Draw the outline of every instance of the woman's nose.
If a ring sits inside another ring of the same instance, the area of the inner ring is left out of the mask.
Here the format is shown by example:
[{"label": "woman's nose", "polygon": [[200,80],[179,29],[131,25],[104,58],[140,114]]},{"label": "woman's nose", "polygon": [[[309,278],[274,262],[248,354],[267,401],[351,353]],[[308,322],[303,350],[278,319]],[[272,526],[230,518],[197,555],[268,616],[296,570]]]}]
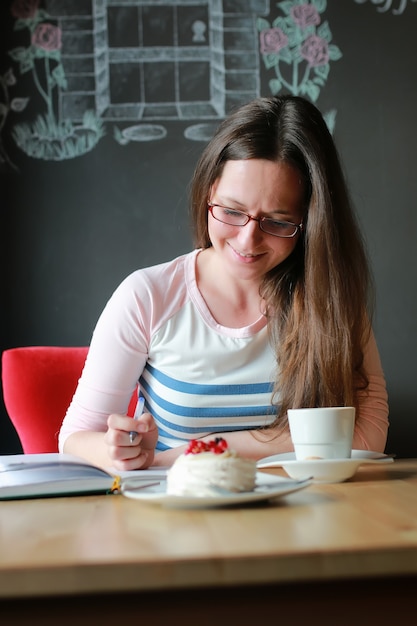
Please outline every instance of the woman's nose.
[{"label": "woman's nose", "polygon": [[240,241],[249,241],[258,240],[262,238],[263,234],[260,228],[258,221],[254,219],[250,219],[245,226],[240,227],[239,238]]}]

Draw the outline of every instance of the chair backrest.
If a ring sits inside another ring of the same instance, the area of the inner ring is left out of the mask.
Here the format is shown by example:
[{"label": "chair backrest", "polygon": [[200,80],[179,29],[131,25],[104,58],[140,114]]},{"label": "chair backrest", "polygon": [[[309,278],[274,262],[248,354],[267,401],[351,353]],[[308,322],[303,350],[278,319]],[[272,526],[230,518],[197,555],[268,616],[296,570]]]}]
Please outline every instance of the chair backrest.
[{"label": "chair backrest", "polygon": [[[88,347],[32,346],[7,349],[2,354],[2,379],[4,403],[10,419],[16,430],[21,442],[24,453],[58,452],[58,435],[62,422],[75,390],[88,352]],[[131,416],[132,404],[136,394],[133,394],[129,409]]]},{"label": "chair backrest", "polygon": [[25,453],[58,452],[58,432],[78,382],[88,351],[86,347],[34,346],[6,349],[2,355],[2,378],[4,403],[10,419],[16,430]]}]

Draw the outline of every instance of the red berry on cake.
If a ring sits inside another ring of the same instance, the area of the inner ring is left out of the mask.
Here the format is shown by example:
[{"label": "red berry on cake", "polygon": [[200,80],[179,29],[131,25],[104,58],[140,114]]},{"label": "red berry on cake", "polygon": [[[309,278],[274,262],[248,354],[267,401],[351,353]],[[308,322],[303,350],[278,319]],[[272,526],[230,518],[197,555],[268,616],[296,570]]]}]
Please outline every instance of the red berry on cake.
[{"label": "red berry on cake", "polygon": [[226,440],[221,437],[216,437],[216,438],[207,442],[200,440],[191,440],[188,445],[184,453],[185,454],[198,454],[209,451],[215,454],[221,454],[228,449],[228,445]]}]

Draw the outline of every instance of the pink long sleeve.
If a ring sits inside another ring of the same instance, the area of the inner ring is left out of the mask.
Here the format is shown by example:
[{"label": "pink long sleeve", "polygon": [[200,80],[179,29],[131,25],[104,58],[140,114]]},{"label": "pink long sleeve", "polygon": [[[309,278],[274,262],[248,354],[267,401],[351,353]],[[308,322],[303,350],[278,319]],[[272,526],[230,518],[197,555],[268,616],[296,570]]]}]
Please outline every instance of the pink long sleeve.
[{"label": "pink long sleeve", "polygon": [[366,449],[374,451],[383,452],[385,448],[389,424],[388,417],[389,409],[385,378],[383,372],[379,354],[374,336],[372,333],[366,347],[364,357],[364,365],[369,381],[368,389],[358,392],[358,400],[359,408],[355,428],[353,443],[353,449]]}]

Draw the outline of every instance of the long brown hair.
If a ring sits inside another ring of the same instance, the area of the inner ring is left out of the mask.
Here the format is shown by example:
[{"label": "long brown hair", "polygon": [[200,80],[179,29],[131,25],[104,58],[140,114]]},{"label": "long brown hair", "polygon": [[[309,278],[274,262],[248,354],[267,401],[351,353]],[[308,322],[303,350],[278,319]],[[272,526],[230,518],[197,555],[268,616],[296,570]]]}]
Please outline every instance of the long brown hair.
[{"label": "long brown hair", "polygon": [[256,99],[238,109],[221,123],[215,135],[203,152],[196,168],[191,186],[191,209],[196,247],[209,248],[207,204],[211,187],[220,175],[227,160],[262,159],[287,163],[298,169],[305,184],[305,204],[304,229],[292,254],[265,276],[259,292],[265,302],[270,338],[276,354],[277,374],[274,395],[277,406],[277,421],[285,417],[288,408],[322,406],[356,405],[356,391],[368,384],[363,368],[363,347],[369,335],[372,315],[372,280],[364,244],[351,202],[337,149],[320,111],[308,101],[300,97],[285,96]]}]

